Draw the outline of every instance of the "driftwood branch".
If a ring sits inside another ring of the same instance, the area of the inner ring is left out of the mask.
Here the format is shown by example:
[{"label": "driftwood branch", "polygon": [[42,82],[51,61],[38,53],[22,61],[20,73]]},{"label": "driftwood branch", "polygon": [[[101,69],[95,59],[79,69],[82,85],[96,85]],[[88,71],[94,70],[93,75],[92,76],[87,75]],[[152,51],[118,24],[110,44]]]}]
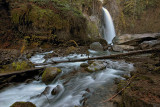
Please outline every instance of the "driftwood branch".
[{"label": "driftwood branch", "polygon": [[[53,61],[50,63],[45,63],[48,64],[53,64],[60,63],[73,62],[77,62],[89,60],[100,59],[118,59],[123,58],[127,56],[129,56],[141,54],[151,53],[156,52],[160,52],[160,48],[154,48],[152,49],[140,50],[128,52],[129,53],[122,53],[113,55],[105,56],[92,57],[88,58],[75,59],[63,60],[57,61]],[[44,65],[46,64],[41,64]]]}]

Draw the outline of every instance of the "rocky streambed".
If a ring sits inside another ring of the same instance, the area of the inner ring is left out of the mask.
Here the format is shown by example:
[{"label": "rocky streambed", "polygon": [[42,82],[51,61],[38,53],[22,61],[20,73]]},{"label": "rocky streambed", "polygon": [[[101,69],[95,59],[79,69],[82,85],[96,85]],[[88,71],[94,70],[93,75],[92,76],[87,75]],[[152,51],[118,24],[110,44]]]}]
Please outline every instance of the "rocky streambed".
[{"label": "rocky streambed", "polygon": [[[148,35],[136,38],[131,38],[131,40],[126,42],[125,38],[130,37],[125,35],[118,37],[120,42],[115,42],[111,49],[111,46],[107,47],[110,51],[104,51],[105,48],[98,43],[99,48],[96,47],[95,49],[102,49],[96,51],[92,50],[88,50],[88,47],[85,48],[81,47],[77,48],[73,47],[69,47],[65,49],[61,48],[52,50],[52,51],[43,50],[35,52],[29,52],[21,56],[20,60],[28,60],[36,65],[36,69],[42,69],[34,75],[31,74],[35,69],[29,73],[32,75],[31,79],[24,82],[16,83],[21,81],[11,81],[14,80],[22,80],[18,77],[24,78],[23,77],[27,78],[28,73],[24,72],[18,76],[15,73],[11,78],[6,79],[1,77],[1,80],[8,80],[4,83],[10,83],[9,87],[3,88],[0,94],[0,103],[3,107],[7,107],[11,105],[15,102],[25,102],[30,101],[38,107],[44,107],[42,106],[51,107],[72,107],[76,106],[93,107],[106,107],[104,106],[114,107],[118,106],[129,107],[145,106],[150,107],[158,107],[159,105],[159,67],[159,51],[154,50],[154,52],[147,53],[143,53],[140,55],[136,54],[131,56],[124,56],[123,60],[118,58],[115,60],[105,60],[107,59],[99,60],[85,61],[61,63],[54,63],[54,61],[68,60],[85,58],[106,55],[121,53],[125,53],[128,51],[142,49],[150,49],[154,48],[159,49],[159,34],[154,34],[148,36]],[[122,92],[108,102],[103,102],[108,99],[121,90],[123,90]],[[48,71],[53,71],[50,77],[46,77]],[[115,48],[119,46],[122,48]],[[130,82],[130,77],[130,75],[132,79]],[[51,78],[52,79],[43,79],[46,78]],[[130,83],[128,85],[128,80]],[[126,87],[124,90],[122,88]],[[90,46],[90,48],[94,48]],[[83,49],[83,51],[80,50]]]},{"label": "rocky streambed", "polygon": [[[74,54],[64,57],[54,57],[45,59],[47,54],[53,53],[53,51],[49,51],[51,52],[39,53],[36,54],[30,58],[30,61],[35,64],[41,64],[45,62],[45,63],[45,65],[37,66],[38,67],[57,68],[62,70],[49,82],[51,83],[44,83],[43,78],[41,79],[41,77],[37,80],[33,80],[29,82],[11,85],[1,90],[0,97],[0,103],[3,107],[7,107],[18,101],[24,101],[24,102],[28,101],[33,103],[38,107],[44,107],[42,106],[51,107],[65,107],[84,106],[88,106],[86,105],[93,107],[93,105],[92,100],[101,99],[105,99],[110,96],[112,86],[113,86],[115,77],[116,78],[121,79],[126,79],[122,77],[125,75],[129,76],[131,70],[132,72],[133,68],[133,65],[125,62],[123,61],[118,61],[106,60],[83,62],[66,63],[54,64],[46,64],[55,60],[69,59],[84,58],[88,57],[87,55],[83,54]],[[95,96],[96,90],[100,90],[98,89],[102,87],[105,86],[106,91],[101,93],[105,93],[105,96],[101,97],[102,96]],[[102,103],[98,102],[96,103],[100,106],[108,105],[108,103]],[[87,64],[86,65],[88,66],[81,66],[83,65]],[[113,103],[110,104],[113,106]],[[96,54],[99,55],[99,53]],[[91,70],[86,70],[89,69]]]}]

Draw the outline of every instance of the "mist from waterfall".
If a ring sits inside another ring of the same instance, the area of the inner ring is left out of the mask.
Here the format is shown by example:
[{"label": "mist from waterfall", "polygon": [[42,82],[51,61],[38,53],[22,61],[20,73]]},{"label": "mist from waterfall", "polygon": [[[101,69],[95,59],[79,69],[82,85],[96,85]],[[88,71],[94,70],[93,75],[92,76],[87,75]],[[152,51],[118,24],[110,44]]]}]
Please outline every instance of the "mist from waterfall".
[{"label": "mist from waterfall", "polygon": [[114,26],[111,15],[110,14],[107,9],[106,10],[103,6],[102,8],[103,12],[103,24],[104,22],[103,29],[103,35],[104,39],[109,43],[107,44],[111,44],[114,37],[116,36]]}]

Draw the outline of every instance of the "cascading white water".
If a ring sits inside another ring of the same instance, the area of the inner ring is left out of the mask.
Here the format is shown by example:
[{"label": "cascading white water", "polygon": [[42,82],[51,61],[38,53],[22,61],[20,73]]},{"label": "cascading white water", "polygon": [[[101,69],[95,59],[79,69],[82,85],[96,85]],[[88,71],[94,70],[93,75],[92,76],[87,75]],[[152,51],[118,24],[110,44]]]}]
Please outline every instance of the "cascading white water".
[{"label": "cascading white water", "polygon": [[111,44],[114,37],[116,36],[114,26],[111,15],[110,14],[107,9],[106,9],[103,7],[102,7],[104,19],[103,20],[104,24],[103,29],[103,33],[104,39],[109,43],[107,44]]},{"label": "cascading white water", "polygon": [[[92,95],[93,92],[99,87],[103,86],[103,84],[107,84],[106,91],[107,89],[106,93],[111,93],[109,89],[109,87],[113,85],[114,79],[117,78],[124,79],[120,76],[124,74],[129,74],[129,72],[133,70],[133,66],[132,64],[128,64],[123,61],[116,61],[106,60],[104,61],[108,64],[107,65],[106,69],[104,69],[98,72],[93,73],[77,72],[77,74],[73,75],[73,76],[68,73],[80,69],[80,64],[84,62],[65,63],[61,63],[53,65],[45,65],[51,67],[56,67],[61,68],[63,72],[62,71],[61,76],[58,77],[56,81],[47,86],[40,80],[40,81],[35,80],[29,83],[24,83],[11,86],[2,90],[0,90],[0,107],[8,107],[17,101],[28,101],[33,103],[38,107],[69,107],[82,106],[82,102],[85,97]],[[82,58],[86,58],[89,56],[85,55],[80,55],[74,54],[64,57],[54,57],[46,60],[44,56],[48,54],[48,53],[52,53],[53,51],[50,52],[48,52],[37,54],[36,55],[31,57],[30,60],[33,63],[38,64],[46,62],[47,63],[51,62],[55,60],[64,60],[69,58],[71,59]],[[61,88],[60,87],[60,92],[55,95],[52,95],[51,92],[58,84]],[[40,94],[46,89],[44,88],[49,87],[48,93],[44,95]],[[67,76],[68,75],[70,75],[69,78],[65,77],[66,78],[60,78],[63,74]],[[113,106],[108,106],[105,102],[103,106],[111,107]],[[89,93],[86,89],[87,89],[91,90],[90,91]]]}]

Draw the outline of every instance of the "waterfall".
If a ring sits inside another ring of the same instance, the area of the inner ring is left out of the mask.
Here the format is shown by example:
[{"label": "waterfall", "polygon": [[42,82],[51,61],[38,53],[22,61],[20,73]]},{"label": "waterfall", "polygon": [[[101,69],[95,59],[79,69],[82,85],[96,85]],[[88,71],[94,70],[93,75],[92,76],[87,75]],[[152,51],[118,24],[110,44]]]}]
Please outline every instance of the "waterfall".
[{"label": "waterfall", "polygon": [[103,29],[103,35],[104,39],[109,43],[107,44],[111,44],[114,37],[116,36],[113,22],[110,14],[107,9],[106,10],[103,6],[102,8],[103,12],[103,24],[104,22]]}]

